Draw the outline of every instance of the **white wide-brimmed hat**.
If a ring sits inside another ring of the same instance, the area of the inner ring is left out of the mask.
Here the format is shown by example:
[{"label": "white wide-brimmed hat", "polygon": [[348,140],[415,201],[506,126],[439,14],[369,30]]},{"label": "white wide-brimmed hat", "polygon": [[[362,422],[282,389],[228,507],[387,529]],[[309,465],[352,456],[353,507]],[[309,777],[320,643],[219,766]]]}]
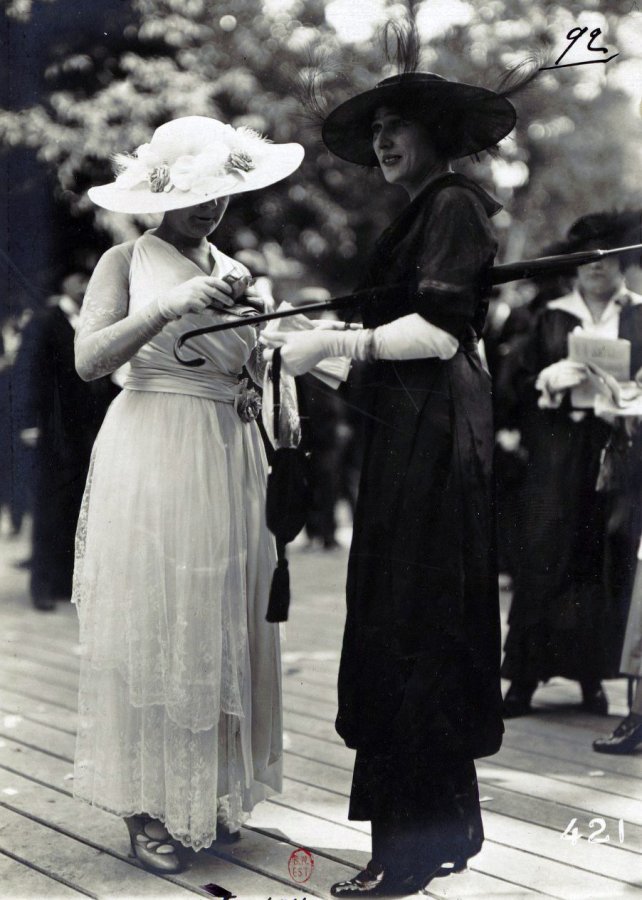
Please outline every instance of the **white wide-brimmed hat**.
[{"label": "white wide-brimmed hat", "polygon": [[262,188],[284,179],[298,168],[304,156],[304,149],[299,143],[273,144],[254,130],[244,127],[236,128],[209,117],[189,116],[170,121],[156,129],[149,143],[139,146],[132,155],[119,154],[115,158],[118,173],[114,182],[89,189],[88,195],[94,203],[111,211],[134,214],[158,213],[198,205],[215,198]]}]

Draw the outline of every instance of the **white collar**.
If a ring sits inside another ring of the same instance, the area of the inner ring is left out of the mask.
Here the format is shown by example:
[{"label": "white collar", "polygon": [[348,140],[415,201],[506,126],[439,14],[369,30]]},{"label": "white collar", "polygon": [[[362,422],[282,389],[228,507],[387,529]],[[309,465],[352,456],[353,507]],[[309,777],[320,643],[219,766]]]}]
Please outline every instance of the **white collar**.
[{"label": "white collar", "polygon": [[[571,314],[584,323],[596,324],[588,307],[576,287],[571,293],[547,303],[547,309],[560,310]],[[642,296],[631,291],[623,284],[611,297],[604,309],[600,321],[604,321],[617,311],[617,315],[625,305],[637,305],[642,304]]]}]

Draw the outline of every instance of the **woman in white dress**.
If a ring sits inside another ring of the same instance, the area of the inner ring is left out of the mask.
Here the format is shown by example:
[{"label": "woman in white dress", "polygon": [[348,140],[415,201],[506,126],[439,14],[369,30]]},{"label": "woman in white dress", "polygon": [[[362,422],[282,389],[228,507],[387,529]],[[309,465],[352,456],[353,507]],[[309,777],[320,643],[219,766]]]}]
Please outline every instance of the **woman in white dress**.
[{"label": "woman in white dress", "polygon": [[180,871],[186,863],[182,848],[203,849],[224,835],[233,838],[255,803],[281,788],[282,732],[278,627],[264,621],[276,552],[264,522],[265,458],[258,427],[248,417],[240,375],[244,366],[258,375],[260,359],[255,328],[248,326],[194,340],[190,347],[206,360],[201,367],[185,368],[173,356],[174,341],[181,333],[230,315],[237,291],[224,279],[238,265],[206,240],[221,221],[231,194],[264,187],[289,175],[299,166],[304,152],[298,144],[272,145],[255,133],[203,117],[187,117],[164,124],[132,157],[118,157],[122,171],[114,183],[90,190],[90,198],[100,206],[122,213],[164,213],[160,226],[103,254],[89,284],[76,337],[76,365],[81,378],[92,380],[130,363],[124,389],[110,408],[95,445],[78,528],[73,598],[78,607],[82,650],[74,796],[126,819],[134,854],[145,867],[164,873]]}]

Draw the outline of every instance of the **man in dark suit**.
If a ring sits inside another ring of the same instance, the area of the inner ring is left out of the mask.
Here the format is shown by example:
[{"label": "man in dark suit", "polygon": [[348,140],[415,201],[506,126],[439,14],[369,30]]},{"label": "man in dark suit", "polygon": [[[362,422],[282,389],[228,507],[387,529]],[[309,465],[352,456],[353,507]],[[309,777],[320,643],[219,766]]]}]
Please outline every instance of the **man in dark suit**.
[{"label": "man in dark suit", "polygon": [[76,375],[74,359],[74,332],[87,282],[85,274],[72,273],[63,280],[61,295],[53,297],[44,309],[36,314],[25,330],[17,361],[17,396],[22,440],[34,448],[32,553],[30,590],[33,606],[44,611],[54,609],[56,599],[67,599],[71,596],[75,533],[93,443],[108,406],[118,390],[108,377],[87,384]]}]

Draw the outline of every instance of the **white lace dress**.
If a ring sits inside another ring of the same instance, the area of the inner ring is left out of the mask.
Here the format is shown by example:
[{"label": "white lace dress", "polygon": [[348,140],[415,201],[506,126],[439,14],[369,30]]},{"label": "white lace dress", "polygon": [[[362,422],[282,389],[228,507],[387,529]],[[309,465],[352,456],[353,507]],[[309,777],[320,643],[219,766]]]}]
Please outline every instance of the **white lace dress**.
[{"label": "white lace dress", "polygon": [[[266,464],[258,427],[243,423],[235,410],[238,376],[256,344],[256,332],[250,327],[202,337],[187,345],[207,359],[202,369],[184,368],[174,360],[172,349],[177,334],[212,322],[217,313],[208,311],[170,323],[134,356],[125,387],[110,408],[95,445],[79,523],[73,598],[79,613],[82,653],[74,796],[121,816],[145,812],[163,821],[173,837],[196,849],[209,846],[216,836],[217,807],[226,806],[228,823],[235,829],[256,802],[281,789],[282,727],[278,627],[264,622],[275,557],[273,541],[264,524]],[[129,255],[129,311],[134,312],[162,291],[203,272],[164,240],[147,233],[131,246],[109,252]],[[88,308],[96,308],[94,298],[111,289],[97,272],[88,290]],[[233,262],[212,246],[213,274],[223,276]]]}]

